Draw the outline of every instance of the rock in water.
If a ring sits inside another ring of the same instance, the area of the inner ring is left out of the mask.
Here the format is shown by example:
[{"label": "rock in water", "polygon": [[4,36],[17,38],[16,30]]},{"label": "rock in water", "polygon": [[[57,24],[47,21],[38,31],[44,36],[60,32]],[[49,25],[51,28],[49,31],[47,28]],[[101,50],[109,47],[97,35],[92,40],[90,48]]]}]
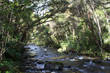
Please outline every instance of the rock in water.
[{"label": "rock in water", "polygon": [[45,64],[37,64],[37,69],[44,69]]},{"label": "rock in water", "polygon": [[45,69],[54,70],[62,70],[63,68],[63,63],[61,62],[47,62],[45,65]]}]

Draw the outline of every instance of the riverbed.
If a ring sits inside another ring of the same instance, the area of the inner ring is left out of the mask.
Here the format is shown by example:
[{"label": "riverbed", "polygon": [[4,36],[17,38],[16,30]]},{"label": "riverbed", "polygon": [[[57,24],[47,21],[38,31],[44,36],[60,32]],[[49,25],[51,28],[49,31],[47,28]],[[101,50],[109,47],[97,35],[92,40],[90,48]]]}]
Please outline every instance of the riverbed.
[{"label": "riverbed", "polygon": [[[25,73],[110,73],[110,61],[103,60],[99,60],[92,57],[86,56],[82,56],[75,53],[71,54],[60,53],[56,51],[55,50],[40,46],[31,44],[27,44],[29,45],[25,46],[26,49],[23,55],[23,60],[22,60],[24,68]],[[56,65],[54,64],[59,63]]]}]

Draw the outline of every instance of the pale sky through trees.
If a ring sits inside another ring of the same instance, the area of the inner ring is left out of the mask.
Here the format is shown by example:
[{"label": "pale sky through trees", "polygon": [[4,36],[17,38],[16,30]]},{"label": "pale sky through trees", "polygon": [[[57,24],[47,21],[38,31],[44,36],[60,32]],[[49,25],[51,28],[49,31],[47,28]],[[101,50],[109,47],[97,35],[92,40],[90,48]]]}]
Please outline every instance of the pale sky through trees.
[{"label": "pale sky through trees", "polygon": [[[34,14],[36,14],[37,16],[37,14],[41,16],[43,16],[47,11],[48,13],[49,9],[46,5],[48,5],[48,1],[51,1],[49,0],[44,1],[46,0],[42,1],[37,2],[39,3],[35,3],[37,4],[35,8],[32,10],[34,10]],[[13,0],[9,0],[9,1],[14,2]],[[32,7],[34,4],[31,4]],[[36,1],[35,0],[35,2],[36,2]],[[44,5],[46,6],[43,6]]]},{"label": "pale sky through trees", "polygon": [[9,1],[14,2],[13,0],[9,0]]}]

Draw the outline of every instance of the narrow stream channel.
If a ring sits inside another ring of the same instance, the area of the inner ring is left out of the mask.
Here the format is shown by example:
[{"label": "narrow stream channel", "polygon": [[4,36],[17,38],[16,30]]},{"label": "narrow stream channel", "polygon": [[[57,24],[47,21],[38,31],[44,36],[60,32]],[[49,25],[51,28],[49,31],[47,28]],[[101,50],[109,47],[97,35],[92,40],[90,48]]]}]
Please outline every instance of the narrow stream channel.
[{"label": "narrow stream channel", "polygon": [[23,64],[25,68],[25,73],[110,73],[110,61],[105,61],[101,60],[103,61],[93,59],[93,58],[85,56],[80,56],[77,54],[68,55],[60,53],[57,52],[51,49],[45,48],[35,45],[30,44],[30,45],[24,47],[26,48],[30,48],[28,49],[26,49],[26,50],[23,55]]}]

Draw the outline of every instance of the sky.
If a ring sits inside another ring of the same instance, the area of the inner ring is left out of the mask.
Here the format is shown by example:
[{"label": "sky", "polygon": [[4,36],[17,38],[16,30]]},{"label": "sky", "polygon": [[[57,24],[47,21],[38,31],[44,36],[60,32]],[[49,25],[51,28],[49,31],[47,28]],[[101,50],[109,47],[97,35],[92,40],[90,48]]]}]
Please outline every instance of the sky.
[{"label": "sky", "polygon": [[[37,15],[43,16],[46,12],[50,11],[48,9],[48,7],[44,6],[46,7],[42,7],[44,3],[45,5],[46,3],[47,2],[51,0],[44,1],[46,0],[40,2],[39,0],[39,2],[35,8],[34,10],[34,14],[39,14]],[[10,0],[8,1],[14,2],[14,0]]]},{"label": "sky", "polygon": [[9,0],[9,1],[14,2],[13,0]]}]

